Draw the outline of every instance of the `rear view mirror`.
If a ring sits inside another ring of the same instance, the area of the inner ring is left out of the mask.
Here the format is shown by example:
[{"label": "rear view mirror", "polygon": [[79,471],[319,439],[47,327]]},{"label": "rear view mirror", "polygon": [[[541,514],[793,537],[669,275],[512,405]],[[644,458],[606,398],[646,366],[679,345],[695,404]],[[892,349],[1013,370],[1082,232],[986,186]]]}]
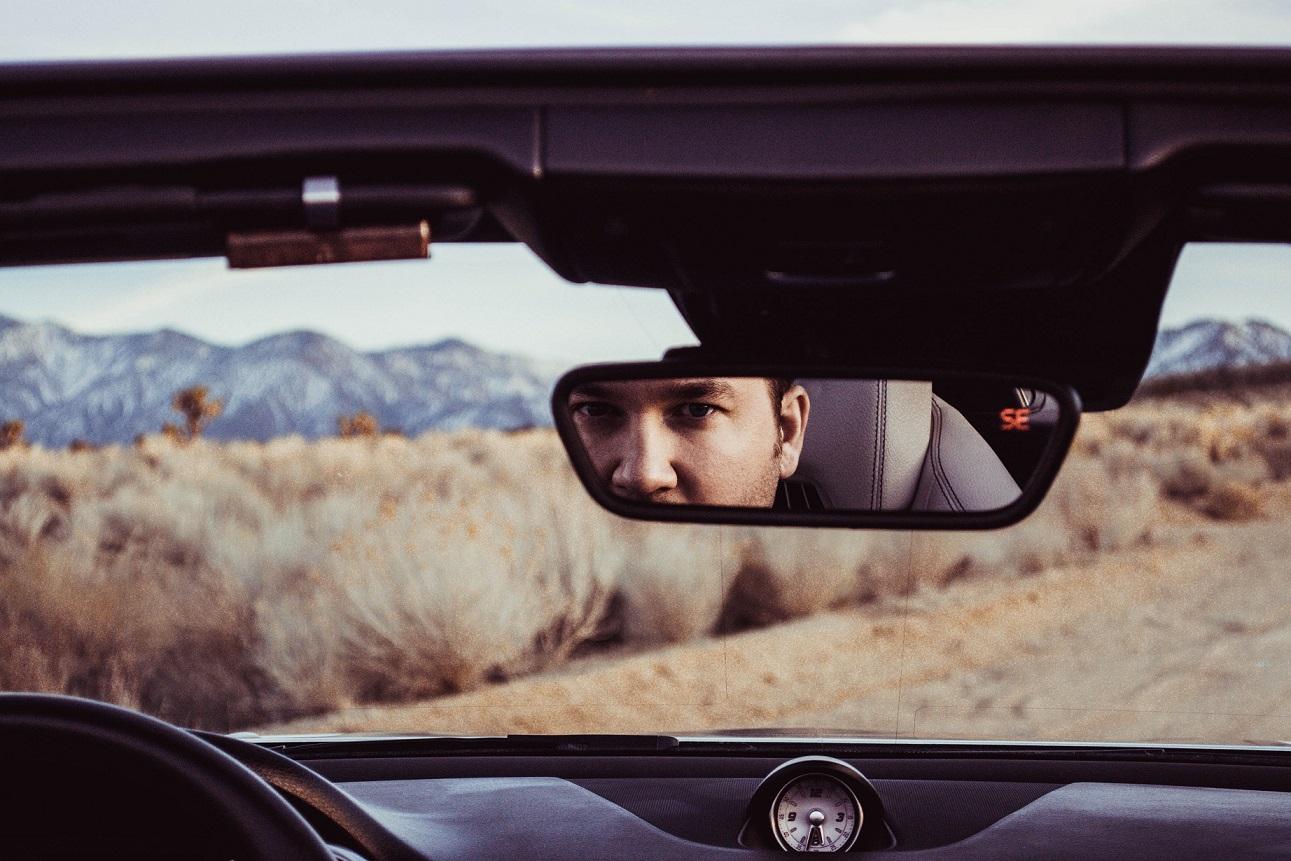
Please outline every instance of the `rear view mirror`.
[{"label": "rear view mirror", "polygon": [[992,528],[1018,521],[1038,505],[1061,464],[1078,422],[1079,402],[1070,387],[1034,380],[967,374],[919,375],[667,361],[652,363],[588,366],[567,373],[552,394],[555,422],[573,464],[586,488],[604,507],[628,517],[673,521],[897,528]]}]

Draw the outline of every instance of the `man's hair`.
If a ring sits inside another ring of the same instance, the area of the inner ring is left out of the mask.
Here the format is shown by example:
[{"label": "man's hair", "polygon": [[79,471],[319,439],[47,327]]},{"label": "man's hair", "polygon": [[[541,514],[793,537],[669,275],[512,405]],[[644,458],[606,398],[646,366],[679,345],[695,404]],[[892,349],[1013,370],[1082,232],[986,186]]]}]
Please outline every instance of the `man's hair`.
[{"label": "man's hair", "polygon": [[[791,378],[768,378],[767,381],[775,420],[778,428],[780,413],[784,396],[793,385],[795,381]],[[773,457],[778,458],[781,454],[783,442],[782,433],[778,431],[773,453]]]},{"label": "man's hair", "polygon": [[795,382],[792,378],[768,378],[768,383],[773,409],[776,415],[778,415],[785,395]]}]

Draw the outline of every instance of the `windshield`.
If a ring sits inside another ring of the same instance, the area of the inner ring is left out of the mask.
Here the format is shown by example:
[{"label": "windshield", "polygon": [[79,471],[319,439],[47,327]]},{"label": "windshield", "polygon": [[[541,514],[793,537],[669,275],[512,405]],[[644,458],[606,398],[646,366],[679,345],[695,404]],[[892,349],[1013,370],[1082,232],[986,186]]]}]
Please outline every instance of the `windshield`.
[{"label": "windshield", "polygon": [[551,425],[549,396],[555,376],[577,362],[649,358],[694,339],[663,291],[565,285],[521,246],[444,246],[427,261],[239,271],[212,260],[12,269],[0,274],[0,690],[58,691],[124,704],[191,727],[271,733],[744,733],[883,737],[1269,743],[1291,738],[1291,715],[1285,713],[1291,618],[1282,597],[1291,542],[1291,370],[1291,250],[1269,246],[1192,246],[1178,266],[1148,378],[1128,407],[1085,417],[1070,457],[1042,508],[1012,529],[972,534],[694,526],[626,521],[597,508],[578,483]]},{"label": "windshield", "polygon": [[745,0],[737,16],[721,5],[668,0],[622,8],[580,0],[538,3],[485,2],[466,4],[436,0],[387,0],[313,8],[294,3],[268,4],[254,0],[227,0],[219,5],[123,0],[111,4],[38,0],[6,0],[6,26],[0,34],[0,61],[212,56],[461,49],[640,46],[976,44],[1277,45],[1291,44],[1291,21],[1282,5],[1264,0],[1228,0],[1222,4],[1192,0],[1122,0],[1069,5],[1056,14],[1050,5],[1009,0],[877,0],[867,3],[843,3],[838,0],[800,0],[792,4],[767,0]]}]

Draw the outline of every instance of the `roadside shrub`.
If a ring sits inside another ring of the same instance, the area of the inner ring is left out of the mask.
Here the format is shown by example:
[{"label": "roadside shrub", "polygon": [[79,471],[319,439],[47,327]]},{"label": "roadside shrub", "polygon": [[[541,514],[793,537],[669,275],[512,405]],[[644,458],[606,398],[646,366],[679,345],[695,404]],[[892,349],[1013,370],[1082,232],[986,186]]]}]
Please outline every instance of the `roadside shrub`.
[{"label": "roadside shrub", "polygon": [[188,440],[196,439],[213,419],[222,414],[224,405],[221,400],[210,398],[207,386],[197,385],[177,391],[172,398],[172,408],[183,416]]},{"label": "roadside shrub", "polygon": [[1199,508],[1208,516],[1216,520],[1233,521],[1244,521],[1259,517],[1262,508],[1258,492],[1250,487],[1236,482],[1228,481],[1208,491]]},{"label": "roadside shrub", "polygon": [[605,636],[643,645],[684,642],[707,635],[715,630],[729,591],[729,563],[718,530],[701,526],[623,523],[623,543],[609,543],[599,554],[603,563],[617,566],[617,600],[607,621]]},{"label": "roadside shrub", "polygon": [[341,415],[337,420],[339,436],[343,438],[366,437],[376,437],[381,431],[378,420],[372,414],[365,411],[361,411],[350,415]]},{"label": "roadside shrub", "polygon": [[1222,483],[1229,482],[1247,486],[1256,486],[1268,481],[1271,476],[1271,470],[1266,459],[1253,451],[1243,450],[1240,454],[1218,464],[1218,473]]},{"label": "roadside shrub", "polygon": [[720,626],[724,631],[765,625],[811,614],[858,600],[862,590],[861,571],[864,562],[885,538],[871,533],[833,533],[799,529],[746,531],[732,549],[733,576],[722,612]]},{"label": "roadside shrub", "polygon": [[25,439],[25,423],[21,420],[8,420],[0,424],[0,450],[26,447],[27,443]]},{"label": "roadside shrub", "polygon": [[1156,463],[1156,476],[1165,495],[1173,499],[1188,501],[1202,496],[1209,492],[1220,480],[1219,472],[1206,454],[1195,450],[1184,450],[1175,454],[1159,458]]},{"label": "roadside shrub", "polygon": [[1260,453],[1267,465],[1271,478],[1276,481],[1281,481],[1291,478],[1291,442],[1279,441],[1268,442],[1261,449]]},{"label": "roadside shrub", "polygon": [[1291,440],[1291,417],[1281,412],[1276,408],[1268,408],[1261,412],[1257,420],[1259,435],[1268,441],[1276,443]]}]

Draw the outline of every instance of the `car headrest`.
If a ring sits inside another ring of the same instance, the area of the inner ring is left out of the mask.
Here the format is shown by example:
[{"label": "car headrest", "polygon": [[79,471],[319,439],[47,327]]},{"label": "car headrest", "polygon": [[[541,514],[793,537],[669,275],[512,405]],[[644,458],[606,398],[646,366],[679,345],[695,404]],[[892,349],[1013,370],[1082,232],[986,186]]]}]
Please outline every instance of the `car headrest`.
[{"label": "car headrest", "polygon": [[799,381],[807,391],[811,402],[805,440],[795,477],[813,483],[826,507],[874,510],[907,510],[912,506],[928,447],[932,424],[931,405],[933,395],[931,382],[872,380],[820,379]]},{"label": "car headrest", "polygon": [[894,511],[978,511],[1002,508],[1021,495],[1018,487],[993,449],[955,408],[934,395],[931,382],[873,380],[817,379],[797,381],[809,392],[810,409],[802,453],[794,478],[813,484],[826,507]]},{"label": "car headrest", "polygon": [[955,408],[935,396],[932,401],[932,428],[928,451],[920,477],[913,508],[917,511],[983,511],[999,509],[1013,502],[1020,494],[1020,489],[996,453],[966,418]]}]

